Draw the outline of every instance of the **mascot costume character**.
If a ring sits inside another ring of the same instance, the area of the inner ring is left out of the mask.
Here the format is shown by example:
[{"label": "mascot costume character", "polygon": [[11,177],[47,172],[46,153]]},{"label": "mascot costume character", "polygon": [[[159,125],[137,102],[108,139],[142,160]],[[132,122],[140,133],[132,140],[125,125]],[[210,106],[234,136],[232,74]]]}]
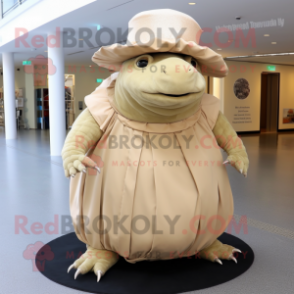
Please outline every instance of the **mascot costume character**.
[{"label": "mascot costume character", "polygon": [[[86,109],[79,115],[67,137],[62,152],[65,173],[70,179],[70,211],[77,237],[86,244],[86,252],[68,268],[76,268],[75,277],[93,270],[99,281],[121,256],[131,263],[147,260],[163,260],[194,255],[222,265],[222,260],[235,260],[234,252],[241,252],[236,248],[222,243],[217,239],[225,230],[233,215],[233,199],[225,164],[229,163],[246,177],[249,163],[244,145],[226,118],[220,111],[220,99],[205,93],[206,85],[204,76],[226,77],[228,69],[222,57],[209,48],[198,45],[202,30],[197,22],[186,14],[168,9],[140,12],[129,21],[128,41],[127,45],[117,44],[101,47],[91,59],[100,66],[118,69],[91,94],[85,97]],[[229,155],[223,163],[221,147]]]}]

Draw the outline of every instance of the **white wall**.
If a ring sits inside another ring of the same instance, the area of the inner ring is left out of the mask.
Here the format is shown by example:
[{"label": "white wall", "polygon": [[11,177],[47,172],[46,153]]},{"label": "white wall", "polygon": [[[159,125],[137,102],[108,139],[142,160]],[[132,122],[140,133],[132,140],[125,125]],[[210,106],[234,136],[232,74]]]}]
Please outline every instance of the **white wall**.
[{"label": "white wall", "polygon": [[[15,88],[24,88],[25,86],[24,76],[24,72],[22,67],[17,67],[21,70],[19,71],[18,72],[16,67],[15,70]],[[3,75],[1,75],[0,78],[0,88],[4,87],[3,86]],[[3,69],[1,69],[0,72],[3,72]]]},{"label": "white wall", "polygon": [[[15,88],[24,88],[25,86],[25,74],[23,68],[24,67],[18,67],[17,69],[16,67],[15,76]],[[18,68],[19,70],[19,71],[17,70]]]},{"label": "white wall", "polygon": [[[260,121],[261,77],[261,73],[267,71],[267,64],[226,61],[230,69],[228,76],[223,79],[224,87],[223,93],[224,97],[224,113],[234,127],[236,131],[259,131]],[[78,102],[83,101],[86,96],[94,91],[100,85],[95,81],[98,79],[105,79],[112,73],[105,69],[99,68],[96,66],[91,68],[88,66],[74,66],[67,65],[65,68],[65,74],[75,74],[75,118],[82,112],[78,108]],[[276,65],[276,72],[280,73],[280,96],[279,129],[289,129],[294,127],[293,124],[283,124],[283,108],[294,108],[294,66],[288,66]],[[33,91],[26,89],[26,82],[24,69],[21,65],[20,71],[15,70],[15,88],[24,88],[25,98],[26,98],[25,105],[24,119],[29,122],[28,127],[35,128],[35,118],[36,114],[34,108],[35,103],[34,98]],[[247,99],[240,100],[235,97],[233,90],[234,82],[239,78],[246,78],[250,85],[250,93]],[[236,106],[243,106],[249,104],[252,124],[234,124],[233,121],[234,114],[236,113]],[[0,76],[0,87],[3,87],[3,76]]]},{"label": "white wall", "polygon": [[[267,68],[267,64],[227,61],[227,64],[230,70],[228,76],[224,78],[224,113],[236,131],[260,131],[260,116],[261,94],[261,76],[262,72],[269,72]],[[294,129],[294,124],[283,124],[283,108],[294,108],[294,66],[290,66],[276,65],[276,71],[269,71],[272,73],[280,73],[280,82],[279,125],[279,129]],[[241,100],[235,97],[233,89],[234,83],[239,78],[244,78],[249,82],[250,88],[250,95],[245,99]],[[251,123],[234,123],[234,117],[238,110],[236,107],[244,107],[248,107],[251,118]]]},{"label": "white wall", "polygon": [[223,114],[224,110],[224,78],[219,78],[213,77],[215,78],[211,78],[212,82],[212,94],[219,99],[220,99],[220,110]]},{"label": "white wall", "polygon": [[[78,109],[78,101],[84,101],[85,96],[89,95],[91,93],[100,85],[97,81],[97,79],[104,79],[110,76],[111,72],[106,69],[100,68],[97,66],[91,68],[86,66],[65,66],[65,74],[75,74],[75,119],[82,111]],[[33,74],[24,74],[24,67],[20,67],[20,71],[15,70],[15,88],[24,88],[25,105],[24,114],[24,120],[28,128],[32,129],[36,128],[36,115],[35,106],[34,88],[39,88],[37,86],[33,88],[32,84],[33,82]],[[3,76],[0,76],[0,87],[4,86],[3,85]],[[48,86],[41,86],[43,87],[49,87]],[[85,109],[85,105],[83,102],[84,107]]]},{"label": "white wall", "polygon": [[[78,101],[84,101],[85,96],[90,94],[100,85],[97,81],[97,79],[104,79],[110,76],[111,72],[106,69],[101,68],[97,66],[91,68],[88,66],[77,66],[75,67],[70,65],[65,67],[65,74],[75,74],[75,118],[82,112],[78,108]],[[85,109],[85,104],[83,104],[83,105]]]}]

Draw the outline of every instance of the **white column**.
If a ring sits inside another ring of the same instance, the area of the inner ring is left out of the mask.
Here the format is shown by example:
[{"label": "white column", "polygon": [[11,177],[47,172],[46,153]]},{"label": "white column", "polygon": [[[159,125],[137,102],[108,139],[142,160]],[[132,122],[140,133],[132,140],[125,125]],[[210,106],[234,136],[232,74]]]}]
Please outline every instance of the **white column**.
[{"label": "white column", "polygon": [[5,121],[5,135],[7,140],[12,139],[17,139],[16,118],[16,114],[15,91],[15,77],[14,58],[13,53],[2,53],[3,65],[3,85],[4,99]]},{"label": "white column", "polygon": [[36,115],[36,106],[34,82],[34,71],[32,68],[32,73],[25,69],[29,67],[34,67],[33,63],[32,65],[28,65],[24,66],[25,78],[25,95],[24,95],[26,99],[26,110],[24,114],[24,120],[25,118],[27,128],[31,129],[35,129],[37,128]]},{"label": "white column", "polygon": [[[65,108],[65,93],[64,70],[64,62],[63,39],[63,35],[61,31],[60,38],[60,42],[56,46],[48,45],[48,64],[49,86],[49,102],[50,138],[50,150],[51,156],[60,156],[66,135]],[[56,34],[56,32],[48,33],[48,37]]]},{"label": "white column", "polygon": [[224,78],[217,78],[213,77],[213,95],[218,98],[219,98],[221,103],[220,110],[223,114],[224,112]]}]

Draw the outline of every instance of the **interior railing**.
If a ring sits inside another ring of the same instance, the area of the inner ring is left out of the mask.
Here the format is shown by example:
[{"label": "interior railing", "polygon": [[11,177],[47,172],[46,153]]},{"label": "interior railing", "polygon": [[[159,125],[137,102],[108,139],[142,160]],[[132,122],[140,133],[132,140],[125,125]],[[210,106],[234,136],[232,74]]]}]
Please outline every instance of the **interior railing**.
[{"label": "interior railing", "polygon": [[28,0],[1,0],[1,4],[2,18],[4,17],[12,11],[22,4]]}]

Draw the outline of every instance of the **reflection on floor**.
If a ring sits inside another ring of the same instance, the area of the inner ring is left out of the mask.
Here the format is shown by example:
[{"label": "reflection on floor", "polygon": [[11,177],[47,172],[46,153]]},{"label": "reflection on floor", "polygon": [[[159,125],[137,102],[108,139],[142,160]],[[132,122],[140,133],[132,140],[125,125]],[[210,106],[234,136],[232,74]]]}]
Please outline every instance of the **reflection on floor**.
[{"label": "reflection on floor", "polygon": [[[1,240],[0,293],[19,293],[23,294],[44,293],[83,293],[56,284],[46,279],[39,273],[33,271],[32,261],[24,258],[23,253],[29,245],[39,241],[45,243],[65,233],[68,228],[61,223],[69,216],[68,193],[69,180],[64,177],[61,157],[50,157],[49,150],[49,135],[47,131],[20,131],[17,140],[5,141],[4,132],[0,127],[0,185],[1,201],[0,216]],[[252,246],[256,255],[255,262],[250,270],[235,280],[197,293],[248,293],[286,294],[293,293],[294,247],[294,133],[263,133],[259,135],[241,135],[248,152],[250,161],[249,175],[246,179],[239,174],[231,167],[227,167],[234,195],[236,220],[243,216],[247,216],[248,233],[244,234],[243,229],[239,232],[233,230],[233,234],[237,235]],[[58,219],[58,226],[55,234],[48,234],[43,227],[50,222],[54,222],[54,217]],[[17,218],[27,223],[25,227],[27,231],[18,230],[15,226]],[[35,222],[41,223],[36,227],[30,227]]]}]

